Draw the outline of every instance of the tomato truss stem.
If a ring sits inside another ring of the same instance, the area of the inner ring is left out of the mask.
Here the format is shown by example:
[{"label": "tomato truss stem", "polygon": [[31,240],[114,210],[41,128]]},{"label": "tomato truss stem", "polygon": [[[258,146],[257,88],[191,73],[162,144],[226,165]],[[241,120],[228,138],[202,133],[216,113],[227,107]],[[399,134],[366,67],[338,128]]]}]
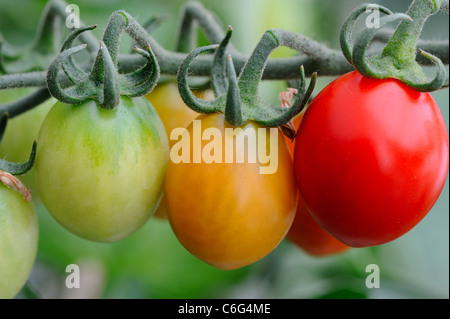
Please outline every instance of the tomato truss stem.
[{"label": "tomato truss stem", "polygon": [[[152,88],[153,85],[140,83],[138,90],[132,90],[131,83],[146,74],[153,80],[160,76],[171,77],[176,76],[180,66],[188,55],[179,51],[190,51],[195,45],[195,35],[197,28],[201,28],[211,43],[220,43],[230,31],[225,31],[216,15],[197,2],[187,2],[181,10],[177,51],[170,51],[161,46],[149,33],[153,27],[160,24],[164,17],[155,17],[144,27],[124,11],[116,11],[111,17],[107,29],[118,31],[114,34],[106,30],[102,39],[118,72],[119,90],[121,94],[133,96]],[[372,49],[361,46],[364,57],[358,59],[356,68],[364,69],[386,70],[403,81],[421,90],[431,90],[448,87],[448,76],[443,76],[442,67],[438,60],[447,66],[449,62],[449,41],[426,41],[418,39],[417,35],[427,17],[438,10],[448,13],[448,0],[415,0],[407,13],[415,20],[413,24],[405,20],[397,31],[381,30],[375,34],[370,34],[374,41],[388,42],[391,37],[399,39],[400,47],[410,48],[400,50],[390,43],[384,53],[389,57],[390,52],[396,56],[402,56],[400,52],[409,52],[409,59],[400,59],[402,65],[390,65],[386,62],[389,58],[367,60],[364,55],[373,55]],[[68,5],[62,0],[50,0],[46,7],[35,39],[30,46],[23,48],[12,47],[0,35],[0,74],[0,90],[23,87],[35,87],[41,89],[20,100],[6,104],[0,104],[0,110],[8,112],[13,117],[39,104],[51,94],[42,92],[48,87],[47,78],[50,63],[58,53],[59,40],[58,35],[62,25],[61,20],[65,20],[68,14],[65,10]],[[276,41],[284,41],[291,44],[300,54],[292,57],[277,59],[265,59],[264,64],[264,73],[256,75],[262,80],[285,80],[292,81],[298,78],[300,67],[303,66],[305,76],[310,77],[316,72],[320,76],[338,76],[354,70],[353,59],[353,50],[355,46],[351,40],[352,28],[357,18],[367,10],[367,5],[353,12],[344,26],[345,31],[341,38],[343,53],[301,35],[286,31],[286,39],[275,37],[269,33],[279,31],[269,30],[262,36]],[[61,90],[70,96],[79,98],[83,90],[89,91],[90,82],[85,80],[93,69],[92,62],[99,53],[99,41],[89,31],[96,26],[86,27],[81,23],[81,27],[69,36],[69,42],[63,45],[63,51],[71,47],[74,40],[78,38],[85,44],[91,59],[88,63],[78,66],[69,55],[61,67],[63,71],[59,76]],[[226,85],[219,83],[212,67],[216,56],[204,54],[197,57],[189,67],[190,76],[209,77],[212,71],[221,96]],[[123,31],[130,35],[140,49],[148,52],[148,44],[157,62],[149,61],[140,50],[137,54],[119,54],[117,49]],[[251,58],[237,50],[229,42],[227,50],[220,59],[225,60],[226,55],[231,54],[236,74],[240,74]],[[427,80],[419,66],[436,63],[440,69],[433,80]],[[415,28],[409,40],[402,37],[406,34],[402,29]],[[102,86],[101,81],[94,86],[100,97],[105,93],[99,91]],[[159,64],[159,74],[150,71],[150,67]],[[389,10],[379,6],[380,12],[389,15]],[[95,62],[100,74],[102,59]],[[424,53],[419,50],[410,50],[414,42]],[[225,81],[225,68],[218,71]],[[400,69],[410,77],[402,76]],[[35,60],[37,55],[46,57]],[[99,79],[104,77],[99,74]]]},{"label": "tomato truss stem", "polygon": [[[442,9],[448,8],[448,1],[432,0],[414,0],[406,14],[399,13],[395,14],[386,8],[377,5],[365,4],[357,8],[348,16],[341,30],[341,48],[345,57],[362,74],[366,76],[380,79],[389,78],[396,78],[418,91],[429,92],[435,91],[448,86],[448,76],[443,61],[438,57],[417,46],[424,44],[419,39],[425,23],[430,16]],[[399,25],[391,37],[385,38],[387,43],[382,52],[376,55],[367,54],[370,44],[380,29],[390,23],[400,21]],[[365,27],[353,44],[352,35],[356,20],[362,15],[370,10],[376,10],[387,15],[378,19],[378,27]],[[429,80],[417,61],[417,52],[436,65],[438,69],[434,78]],[[447,57],[445,61],[448,63],[448,50]]]}]

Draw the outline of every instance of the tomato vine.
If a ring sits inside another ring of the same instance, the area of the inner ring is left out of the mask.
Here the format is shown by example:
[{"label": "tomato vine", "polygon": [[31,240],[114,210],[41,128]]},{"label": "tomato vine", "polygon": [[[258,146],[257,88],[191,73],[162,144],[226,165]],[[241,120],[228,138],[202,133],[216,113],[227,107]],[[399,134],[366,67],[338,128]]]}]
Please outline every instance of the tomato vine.
[{"label": "tomato vine", "polygon": [[[9,113],[10,117],[14,117],[41,103],[50,97],[47,88],[47,71],[50,63],[56,56],[54,49],[57,44],[56,30],[62,27],[62,20],[66,19],[65,4],[62,0],[50,1],[44,12],[36,38],[30,50],[25,53],[20,54],[0,36],[0,57],[3,73],[0,77],[0,89],[23,87],[34,87],[39,89],[20,100],[0,105],[1,110]],[[186,57],[186,53],[195,46],[195,30],[197,25],[204,31],[211,43],[220,43],[226,34],[215,15],[209,11],[199,3],[189,2],[182,9],[180,28],[178,51],[173,52],[164,48],[150,35],[148,31],[133,18],[128,16],[127,31],[141,49],[145,50],[150,45],[160,68],[161,75],[176,76],[179,66]],[[311,76],[315,71],[320,76],[338,76],[354,70],[354,66],[347,61],[346,54],[302,35],[280,30],[276,32],[291,36],[291,47],[301,52],[297,56],[280,59],[268,59],[261,79],[277,79],[290,80],[298,78],[300,66],[304,67],[306,77]],[[441,60],[443,64],[448,64],[448,41],[430,41],[418,40],[417,45],[424,51]],[[190,66],[190,76],[207,76],[211,74],[211,68],[213,57],[209,55],[201,55]],[[142,66],[142,59],[132,54],[118,54],[116,63],[121,70],[126,71],[135,70]],[[226,53],[231,55],[236,73],[240,72],[248,60],[247,56],[239,52],[230,44]],[[428,3],[434,4],[435,9],[432,13],[439,11],[448,12],[448,1],[439,1],[423,0],[412,3],[425,3],[415,9],[412,5],[410,10],[417,13],[424,11],[423,7]],[[90,32],[83,32],[80,36],[81,40],[92,55],[98,52],[99,42]],[[392,31],[387,30],[375,35],[373,40],[382,42],[392,35]],[[413,55],[420,64],[427,64],[419,51]],[[71,82],[67,76],[62,75],[62,83],[66,85]],[[440,80],[441,87],[448,87],[448,75],[442,84]],[[34,63],[19,63],[25,59]],[[35,50],[45,45],[46,49]],[[420,34],[420,26],[415,29]],[[160,23],[162,18],[155,19]],[[397,30],[397,34],[404,33]],[[9,67],[12,62],[14,67]],[[48,64],[41,62],[46,60]]]}]

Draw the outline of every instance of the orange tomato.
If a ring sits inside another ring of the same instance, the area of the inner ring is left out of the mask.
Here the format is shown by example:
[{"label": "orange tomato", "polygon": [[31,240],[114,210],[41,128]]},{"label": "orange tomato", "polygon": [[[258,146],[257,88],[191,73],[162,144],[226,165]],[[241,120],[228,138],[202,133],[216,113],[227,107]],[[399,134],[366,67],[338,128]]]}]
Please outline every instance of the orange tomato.
[{"label": "orange tomato", "polygon": [[[199,114],[188,107],[183,101],[179,93],[177,83],[173,81],[169,81],[161,84],[158,84],[146,97],[151,103],[157,111],[160,118],[164,125],[169,141],[169,147],[171,147],[175,142],[170,140],[170,134],[173,129],[182,127],[183,128],[187,127]],[[157,209],[154,214],[155,217],[162,219],[167,219],[167,214],[165,206],[165,200],[163,196]],[[206,100],[211,100],[215,98],[212,90],[208,89],[209,90],[194,90],[193,93],[199,98]]]}]

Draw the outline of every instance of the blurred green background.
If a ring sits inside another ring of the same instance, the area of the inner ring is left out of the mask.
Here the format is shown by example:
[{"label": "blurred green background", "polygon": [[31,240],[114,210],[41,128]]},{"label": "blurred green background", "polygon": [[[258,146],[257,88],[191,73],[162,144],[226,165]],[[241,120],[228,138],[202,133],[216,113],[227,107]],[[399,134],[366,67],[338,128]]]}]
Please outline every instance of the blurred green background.
[{"label": "blurred green background", "polygon": [[[57,224],[39,201],[34,200],[40,223],[40,238],[38,256],[27,286],[17,298],[152,298],[449,298],[449,191],[448,180],[434,208],[420,224],[398,240],[378,247],[354,249],[337,256],[321,258],[311,257],[289,242],[284,241],[269,255],[253,265],[234,271],[222,271],[205,264],[189,254],[176,239],[166,221],[151,220],[135,234],[119,243],[111,244],[93,243],[74,236]],[[356,6],[367,1],[351,0],[234,0],[222,1],[202,0],[203,4],[217,14],[225,26],[232,25],[234,30],[232,42],[243,53],[249,54],[267,28],[279,28],[301,33],[337,49],[340,27],[346,15]],[[81,20],[87,24],[99,24],[94,34],[100,38],[109,16],[115,10],[124,9],[143,23],[155,14],[168,14],[170,18],[151,34],[167,49],[173,49],[175,45],[180,7],[187,1],[137,0],[80,0],[68,2],[79,5]],[[33,37],[46,0],[0,0],[0,31],[9,42],[18,45],[26,45]],[[448,15],[439,14],[431,18],[425,29],[423,37],[427,39],[448,39]],[[66,265],[77,263],[82,269],[82,289],[65,289]],[[368,264],[377,264],[380,269],[380,289],[368,289],[365,284]],[[263,83],[264,97],[275,103],[279,92],[287,86],[282,80]],[[448,89],[433,94],[439,104],[448,128],[449,98]],[[396,1],[376,1],[389,7],[392,11],[405,12],[410,0]],[[0,103],[20,96],[20,92],[0,92]],[[288,49],[279,49],[273,53],[273,57],[283,57],[295,53]],[[334,78],[320,78],[316,93]],[[128,52],[132,41],[124,35],[124,52]],[[205,37],[200,37],[201,45],[206,43]],[[83,286],[83,280],[89,281]]]}]

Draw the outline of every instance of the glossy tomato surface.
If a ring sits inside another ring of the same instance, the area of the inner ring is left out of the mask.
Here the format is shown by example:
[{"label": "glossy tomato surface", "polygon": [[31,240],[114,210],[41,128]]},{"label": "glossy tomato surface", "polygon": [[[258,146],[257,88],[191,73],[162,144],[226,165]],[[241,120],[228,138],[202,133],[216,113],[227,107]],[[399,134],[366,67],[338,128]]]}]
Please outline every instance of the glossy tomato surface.
[{"label": "glossy tomato surface", "polygon": [[[8,120],[5,132],[2,140],[0,144],[0,157],[12,162],[19,163],[23,163],[28,160],[34,140],[37,138],[40,127],[47,113],[56,101],[53,97],[28,111]],[[18,100],[31,92],[33,90],[25,89],[9,89],[7,90],[0,90],[0,104]],[[20,180],[33,191],[33,200],[35,201],[39,199],[37,188],[35,184],[34,171],[34,167],[25,174],[20,176]]]},{"label": "glossy tomato surface", "polygon": [[[185,104],[180,96],[177,83],[173,81],[169,81],[157,85],[146,97],[154,107],[161,119],[169,139],[169,148],[175,143],[175,140],[170,140],[171,131],[177,128],[186,128],[199,114],[191,109]],[[211,100],[215,98],[212,90],[208,89],[209,90],[194,90],[193,92],[196,97],[206,100]],[[165,198],[163,197],[154,216],[163,219],[167,219],[167,214],[165,206]]]},{"label": "glossy tomato surface", "polygon": [[[298,200],[297,208],[294,220],[290,229],[287,235],[288,240],[310,255],[316,257],[329,256],[343,252],[349,249],[350,247],[341,242],[324,230],[313,218],[307,208],[300,194]],[[294,118],[293,123],[297,132],[305,111],[302,111],[299,115]],[[286,141],[293,156],[295,141],[285,137]]]},{"label": "glossy tomato surface", "polygon": [[[235,158],[231,163],[225,163],[224,156],[221,163],[205,161],[203,157],[200,163],[193,163],[193,140],[196,129],[194,123],[187,128],[190,138],[185,149],[190,150],[191,161],[175,163],[172,157],[175,145],[171,151],[171,156],[165,182],[165,195],[169,221],[176,236],[189,252],[207,263],[221,269],[236,269],[253,263],[270,253],[284,238],[293,220],[297,203],[297,189],[292,159],[281,132],[277,129],[274,140],[278,145],[275,150],[278,158],[278,168],[271,174],[261,174],[260,167],[264,165],[259,161],[254,162],[247,160],[243,163],[238,163],[234,160],[241,154],[247,158],[251,152],[244,148],[243,155],[237,148],[234,154]],[[217,134],[214,140],[224,148],[225,138],[232,139],[225,131],[226,127],[232,129],[224,120],[223,113],[199,116],[202,134],[212,133],[212,127]],[[249,122],[240,128],[245,132],[256,132],[262,126]],[[201,142],[202,152],[206,152],[207,146],[213,139],[212,135]],[[270,139],[269,129],[263,129],[267,150]]]},{"label": "glossy tomato surface", "polygon": [[[169,82],[158,84],[146,97],[151,103],[153,105],[165,127],[168,138],[170,138],[170,135],[173,129],[178,128],[186,128],[199,114],[187,106],[183,101],[179,93],[177,82],[169,81]],[[206,100],[212,100],[214,97],[212,90],[195,90],[193,92],[196,97]],[[169,139],[169,145],[171,146],[176,142]]]},{"label": "glossy tomato surface", "polygon": [[339,241],[322,228],[313,218],[307,208],[301,196],[299,197],[296,214],[292,225],[287,235],[288,240],[296,245],[311,256],[318,257],[323,257],[341,253],[349,249],[350,247]]},{"label": "glossy tomato surface", "polygon": [[0,182],[0,299],[9,298],[14,298],[25,284],[31,271],[35,259],[38,246],[38,220],[34,209],[31,203],[25,201],[20,193],[8,188]]},{"label": "glossy tomato surface", "polygon": [[86,239],[104,242],[113,242],[125,238],[143,225],[154,212],[161,198],[165,173],[168,161],[168,143],[164,128],[156,112],[145,98],[131,99],[123,96],[118,108],[113,111],[101,109],[94,101],[76,105],[69,105],[57,102],[48,114],[39,133],[37,154],[35,162],[37,186],[43,202],[55,219],[70,231]]},{"label": "glossy tomato surface", "polygon": [[347,245],[358,247],[378,245],[391,241],[403,235],[420,222],[433,206],[440,194],[448,172],[448,134],[440,110],[429,93],[420,93],[394,79],[381,80],[366,78],[355,71],[338,78],[320,92],[306,111],[297,136],[294,158],[299,186],[303,198],[310,211],[322,227]]}]

